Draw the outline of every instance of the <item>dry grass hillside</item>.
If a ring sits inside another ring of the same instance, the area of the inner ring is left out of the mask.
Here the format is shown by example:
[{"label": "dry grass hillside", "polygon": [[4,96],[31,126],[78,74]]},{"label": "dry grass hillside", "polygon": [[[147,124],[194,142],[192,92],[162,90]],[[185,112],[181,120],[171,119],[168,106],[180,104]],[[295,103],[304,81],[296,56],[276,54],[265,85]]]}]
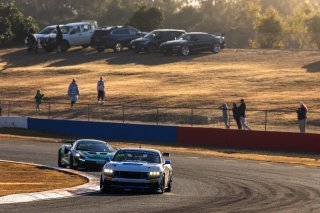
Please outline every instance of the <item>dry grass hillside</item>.
[{"label": "dry grass hillside", "polygon": [[[98,53],[92,49],[73,48],[69,52],[62,54],[49,53],[41,52],[37,54],[27,54],[24,48],[0,49],[0,99],[29,100],[33,101],[36,89],[42,89],[47,97],[56,100],[68,102],[66,95],[68,85],[73,77],[77,79],[81,95],[78,103],[96,103],[96,83],[100,75],[104,77],[106,82],[107,98],[107,103],[111,104],[198,107],[216,107],[225,102],[239,102],[240,97],[246,99],[249,109],[285,109],[294,110],[302,99],[308,105],[311,111],[320,111],[320,89],[319,85],[320,75],[320,53],[316,51],[303,51],[227,49],[216,55],[207,52],[195,54],[187,57],[177,56],[168,57],[157,54],[136,54],[129,52],[125,52],[118,54],[111,52]],[[289,119],[293,119],[295,115],[291,115]],[[319,119],[313,124],[318,125]]]}]

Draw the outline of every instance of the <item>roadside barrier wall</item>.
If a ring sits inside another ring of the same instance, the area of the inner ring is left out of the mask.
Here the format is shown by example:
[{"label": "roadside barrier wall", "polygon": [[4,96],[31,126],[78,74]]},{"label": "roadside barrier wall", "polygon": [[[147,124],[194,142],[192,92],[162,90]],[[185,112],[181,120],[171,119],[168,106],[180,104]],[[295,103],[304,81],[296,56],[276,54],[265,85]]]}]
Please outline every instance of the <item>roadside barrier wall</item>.
[{"label": "roadside barrier wall", "polygon": [[186,146],[206,146],[226,148],[242,149],[261,150],[284,151],[313,152],[320,152],[320,134],[304,134],[298,133],[276,132],[254,131],[228,130],[224,129],[202,128],[183,127],[179,127],[177,134],[177,145]]},{"label": "roadside barrier wall", "polygon": [[97,122],[92,122],[69,120],[56,120],[42,119],[28,118],[28,129],[51,131],[68,135],[84,138],[94,138],[116,140],[134,141],[149,142],[155,142],[163,144],[174,145],[176,144],[177,127],[171,126],[158,126],[152,125],[130,124],[113,123]]},{"label": "roadside barrier wall", "polygon": [[266,150],[277,151],[310,152],[320,152],[320,134],[308,134],[281,132],[247,131],[232,130],[207,128],[164,126],[133,124],[112,123],[98,122],[93,122],[70,120],[56,120],[18,117],[0,117],[0,127],[26,128],[36,130],[49,131],[81,138],[91,138],[115,140],[145,142],[151,142],[159,144],[202,147],[216,147],[236,149]]},{"label": "roadside barrier wall", "polygon": [[0,128],[20,128],[27,129],[28,125],[27,126],[28,120],[26,117],[0,117]]}]

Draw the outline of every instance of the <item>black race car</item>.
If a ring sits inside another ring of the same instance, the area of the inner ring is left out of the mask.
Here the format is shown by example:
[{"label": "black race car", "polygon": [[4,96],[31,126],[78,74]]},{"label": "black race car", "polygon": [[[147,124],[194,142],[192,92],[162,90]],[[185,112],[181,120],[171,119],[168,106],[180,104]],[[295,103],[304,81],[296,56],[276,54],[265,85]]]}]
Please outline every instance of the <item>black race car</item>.
[{"label": "black race car", "polygon": [[189,53],[199,51],[206,50],[210,50],[214,53],[218,53],[226,46],[224,37],[222,35],[220,36],[212,34],[200,32],[192,32],[183,35],[177,39],[165,42],[160,45],[160,52],[164,53],[165,54],[180,54],[185,56],[191,54]]}]

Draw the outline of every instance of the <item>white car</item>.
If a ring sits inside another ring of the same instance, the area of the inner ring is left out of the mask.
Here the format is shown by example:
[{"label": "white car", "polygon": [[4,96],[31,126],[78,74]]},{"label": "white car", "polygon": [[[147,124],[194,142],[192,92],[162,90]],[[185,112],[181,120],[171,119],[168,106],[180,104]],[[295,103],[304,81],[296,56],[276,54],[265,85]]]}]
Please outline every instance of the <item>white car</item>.
[{"label": "white car", "polygon": [[[61,29],[63,36],[62,50],[65,51],[72,46],[81,46],[85,48],[89,47],[92,35],[97,27],[97,23],[93,21],[85,21],[83,22],[70,23],[61,27]],[[41,39],[41,46],[49,52],[53,51],[56,47],[56,30]]]},{"label": "white car", "polygon": [[[40,42],[42,38],[51,33],[55,31],[56,30],[56,26],[58,25],[50,25],[52,26],[48,26],[44,28],[40,31],[37,33],[33,34],[37,41],[39,49],[41,46]],[[27,37],[25,40],[25,44],[29,43],[27,41]],[[62,26],[64,25],[59,25]]]},{"label": "white car", "polygon": [[103,168],[100,180],[100,188],[101,192],[108,192],[112,189],[141,189],[161,193],[166,192],[170,192],[172,188],[172,180],[173,172],[170,160],[165,160],[162,156],[169,156],[169,153],[161,153],[160,151],[151,149],[131,148],[124,148],[117,151],[110,162],[106,163]]}]

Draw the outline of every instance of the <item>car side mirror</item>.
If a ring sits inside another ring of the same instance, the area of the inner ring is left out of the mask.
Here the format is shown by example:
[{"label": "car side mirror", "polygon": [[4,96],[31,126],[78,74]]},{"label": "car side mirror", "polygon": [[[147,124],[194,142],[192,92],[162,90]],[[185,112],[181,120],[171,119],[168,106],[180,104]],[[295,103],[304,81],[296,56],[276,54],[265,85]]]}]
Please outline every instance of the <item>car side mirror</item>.
[{"label": "car side mirror", "polygon": [[108,162],[111,160],[110,157],[105,157],[104,159]]},{"label": "car side mirror", "polygon": [[162,156],[166,157],[170,157],[170,153],[162,153]]},{"label": "car side mirror", "polygon": [[65,146],[64,149],[64,154],[67,154],[70,150],[71,147]]},{"label": "car side mirror", "polygon": [[171,163],[171,161],[169,160],[165,160],[165,164],[168,165],[172,164]]}]

